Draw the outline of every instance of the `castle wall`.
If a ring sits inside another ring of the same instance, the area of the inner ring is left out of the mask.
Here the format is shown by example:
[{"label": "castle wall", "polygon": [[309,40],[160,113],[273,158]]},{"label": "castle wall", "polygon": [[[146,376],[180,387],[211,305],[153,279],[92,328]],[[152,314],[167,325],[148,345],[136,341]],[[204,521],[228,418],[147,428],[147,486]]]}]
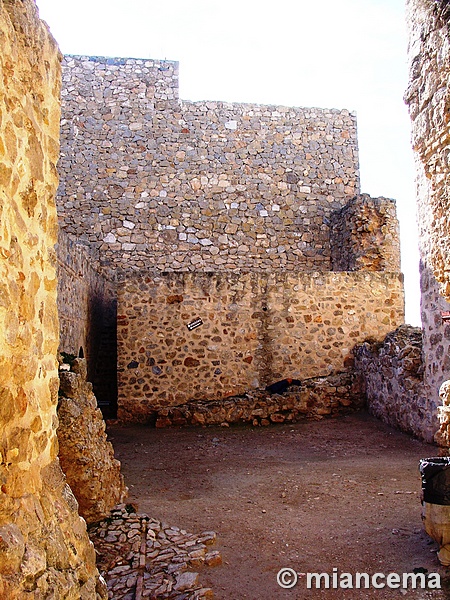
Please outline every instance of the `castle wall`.
[{"label": "castle wall", "polygon": [[436,407],[424,381],[423,336],[421,329],[406,324],[389,333],[382,342],[366,341],[355,349],[355,370],[363,382],[368,407],[370,412],[388,424],[431,443],[438,426],[436,416]]},{"label": "castle wall", "polygon": [[439,388],[450,376],[450,326],[442,317],[442,313],[450,310],[449,253],[449,209],[448,188],[450,175],[447,162],[449,134],[448,115],[450,59],[449,27],[450,5],[448,1],[437,2],[433,0],[407,0],[407,18],[409,30],[409,45],[408,52],[410,67],[409,84],[405,94],[412,122],[412,140],[415,153],[419,236],[422,333],[420,343],[422,362],[420,369],[412,372],[403,362],[409,362],[410,353],[417,354],[419,340],[400,331],[388,336],[382,347],[366,345],[357,350],[357,368],[365,374],[368,404],[371,411],[384,420],[431,442],[439,427],[439,413],[442,400],[439,396]]},{"label": "castle wall", "polygon": [[114,274],[104,269],[100,269],[97,253],[92,249],[70,238],[61,228],[58,233],[57,256],[58,296],[58,310],[60,326],[59,350],[79,357],[81,351],[87,362],[88,378],[91,382],[95,375],[98,361],[111,360],[111,357],[99,356],[101,339],[105,327],[112,323],[115,328],[116,318],[116,290]]},{"label": "castle wall", "polygon": [[[329,375],[350,368],[352,347],[368,334],[379,339],[403,321],[403,286],[400,271],[399,234],[394,201],[360,194],[355,114],[342,110],[181,101],[178,97],[178,63],[167,61],[67,56],[63,64],[61,181],[58,194],[58,214],[63,231],[98,252],[101,266],[118,270],[118,317],[119,417],[123,420],[145,420],[154,409],[201,399],[211,400],[263,386],[288,375],[302,379]],[[192,332],[186,329],[188,319],[202,318],[202,324]],[[331,271],[361,271],[331,275]]]},{"label": "castle wall", "polygon": [[394,200],[383,198],[372,198],[366,194],[361,194],[352,199],[342,208],[331,215],[331,248],[332,270],[337,271],[355,271],[359,270],[372,271],[400,272],[400,247],[399,226],[396,214],[396,206]]},{"label": "castle wall", "polygon": [[130,269],[157,268],[162,271],[226,271],[249,268],[321,271],[330,270],[330,214],[341,208],[359,192],[359,177],[355,115],[345,110],[312,109],[213,102],[188,102],[178,100],[178,64],[167,61],[81,57],[66,57],[63,65],[61,181],[58,196],[58,212],[61,225],[67,232],[99,249],[102,264]]},{"label": "castle wall", "polygon": [[56,164],[59,150],[59,131],[60,53],[46,26],[39,20],[35,4],[30,0],[15,2],[0,0],[0,31],[2,42],[2,77],[0,81],[0,152],[2,156],[1,172],[0,233],[0,589],[0,597],[11,599],[29,597],[39,600],[55,597],[68,599],[95,598],[98,573],[95,567],[94,549],[87,536],[85,523],[77,514],[77,504],[58,464],[58,447],[56,435],[56,409],[58,389],[58,375],[56,357],[58,345],[58,319],[56,299],[56,262],[54,248],[57,232],[55,197],[57,182]]},{"label": "castle wall", "polygon": [[410,68],[409,83],[405,96],[412,123],[412,136],[416,165],[419,242],[421,258],[421,311],[423,326],[425,366],[425,382],[431,394],[430,401],[437,429],[436,407],[441,404],[438,394],[440,385],[450,378],[450,333],[448,324],[442,320],[441,312],[450,310],[450,287],[449,270],[450,243],[449,228],[450,202],[448,192],[450,181],[450,171],[448,165],[448,149],[450,133],[448,118],[450,63],[450,44],[449,35],[450,3],[446,1],[436,2],[432,0],[407,0],[407,14],[409,30],[409,47],[408,51]]},{"label": "castle wall", "polygon": [[[349,273],[191,273],[139,274],[124,277],[118,285],[118,342],[119,418],[125,421],[147,421],[156,409],[183,404],[194,399],[212,400],[240,394],[288,377],[303,379],[328,375],[352,369],[352,347],[369,337],[380,340],[404,321],[403,279],[399,273],[361,272]],[[199,319],[201,323],[192,330],[188,326]]]}]

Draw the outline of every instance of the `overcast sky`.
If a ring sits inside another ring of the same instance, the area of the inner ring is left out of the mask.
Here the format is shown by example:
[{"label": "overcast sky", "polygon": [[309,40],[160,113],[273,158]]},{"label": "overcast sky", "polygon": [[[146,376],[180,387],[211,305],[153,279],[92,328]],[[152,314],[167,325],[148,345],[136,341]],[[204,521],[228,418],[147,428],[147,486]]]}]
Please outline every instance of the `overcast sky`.
[{"label": "overcast sky", "polygon": [[266,4],[260,0],[126,0],[76,0],[37,0],[41,17],[46,20],[63,53],[177,60],[180,64],[180,98],[188,100],[214,100],[331,108],[347,108],[357,112],[359,139],[361,183],[362,192],[396,199],[401,228],[402,261],[407,297],[406,322],[419,326],[418,258],[415,213],[414,171],[410,141],[410,122],[403,98],[408,76],[406,61],[407,40],[403,0],[324,0],[314,3],[304,0],[280,0]]}]

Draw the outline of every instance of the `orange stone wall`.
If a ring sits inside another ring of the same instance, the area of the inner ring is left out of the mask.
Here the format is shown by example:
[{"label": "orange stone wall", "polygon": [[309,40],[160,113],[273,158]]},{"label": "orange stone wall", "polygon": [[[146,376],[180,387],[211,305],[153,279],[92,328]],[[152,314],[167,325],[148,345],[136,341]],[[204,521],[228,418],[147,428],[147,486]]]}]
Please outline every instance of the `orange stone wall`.
[{"label": "orange stone wall", "polygon": [[[179,405],[194,399],[215,400],[265,386],[286,377],[302,379],[329,375],[352,368],[352,347],[369,337],[380,340],[404,321],[403,280],[399,273],[361,272],[276,274],[252,273],[233,274],[179,273],[128,275],[118,286],[118,347],[119,419],[126,421],[146,421],[154,410],[162,407]],[[202,324],[191,330],[187,326],[199,318]]]}]

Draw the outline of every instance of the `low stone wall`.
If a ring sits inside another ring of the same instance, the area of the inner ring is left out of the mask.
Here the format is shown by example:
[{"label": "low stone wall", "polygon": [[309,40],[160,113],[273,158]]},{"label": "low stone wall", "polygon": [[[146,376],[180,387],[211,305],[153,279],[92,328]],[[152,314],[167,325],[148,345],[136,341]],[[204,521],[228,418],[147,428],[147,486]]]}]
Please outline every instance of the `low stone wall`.
[{"label": "low stone wall", "polygon": [[219,401],[198,401],[175,407],[160,409],[154,413],[155,425],[159,428],[170,426],[202,425],[225,425],[241,423],[248,423],[254,426],[264,426],[274,423],[293,423],[308,419],[318,419],[337,416],[361,409],[364,404],[364,397],[362,393],[361,376],[346,372],[327,377],[304,380],[300,386],[291,386],[284,394],[270,394],[264,390],[257,390],[247,393],[240,397],[232,397]]},{"label": "low stone wall", "polygon": [[365,342],[355,349],[355,371],[363,378],[368,407],[370,412],[385,422],[401,430],[431,443],[438,428],[437,413],[435,405],[430,400],[429,390],[424,383],[424,367],[422,349],[422,329],[404,325],[387,335],[383,341]]},{"label": "low stone wall", "polygon": [[169,406],[176,406],[195,400],[216,400],[254,390],[288,377],[302,380],[348,370],[353,363],[352,348],[369,336],[381,340],[390,331],[403,322],[403,291],[401,275],[389,273],[338,273],[266,274],[253,272],[241,274],[199,273],[140,274],[120,282],[118,293],[118,345],[119,419],[123,421],[146,421],[155,410]]},{"label": "low stone wall", "polygon": [[[120,462],[114,458],[114,450],[105,433],[105,424],[93,393],[91,384],[86,381],[86,360],[77,358],[70,365],[66,362],[61,365],[58,410],[59,425],[57,431],[59,446],[59,456],[61,467],[78,502],[79,512],[89,524],[95,522],[107,516],[112,508],[123,501],[127,492],[120,470]],[[71,371],[61,370],[70,366]]]}]

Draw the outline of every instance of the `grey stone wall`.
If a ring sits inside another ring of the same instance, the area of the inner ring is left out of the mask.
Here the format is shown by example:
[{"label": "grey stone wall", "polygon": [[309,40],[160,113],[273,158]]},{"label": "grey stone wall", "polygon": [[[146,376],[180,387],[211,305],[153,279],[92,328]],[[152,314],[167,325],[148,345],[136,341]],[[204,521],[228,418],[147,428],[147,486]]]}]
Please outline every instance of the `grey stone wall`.
[{"label": "grey stone wall", "polygon": [[442,383],[450,378],[449,329],[448,324],[442,320],[441,311],[449,311],[450,292],[449,263],[450,249],[449,221],[450,207],[448,191],[450,184],[450,171],[448,163],[449,134],[448,111],[450,96],[448,85],[450,70],[449,2],[430,0],[407,0],[407,13],[409,32],[409,84],[405,94],[412,123],[412,140],[415,153],[417,180],[417,197],[420,253],[421,257],[421,313],[423,326],[425,366],[425,381],[430,393],[430,409],[436,418],[436,407],[441,404],[438,393]]},{"label": "grey stone wall", "polygon": [[435,415],[438,407],[441,403],[439,396],[439,389],[442,383],[450,377],[450,323],[443,320],[442,313],[450,311],[450,306],[439,292],[439,287],[433,274],[421,261],[420,270],[421,310],[423,333],[423,345],[425,365],[424,377],[430,389],[432,408]]},{"label": "grey stone wall", "polygon": [[58,310],[60,329],[59,351],[69,353],[78,356],[81,348],[88,364],[88,376],[91,381],[94,375],[98,358],[100,341],[103,329],[109,322],[115,323],[116,317],[116,291],[115,274],[105,269],[100,270],[98,258],[95,251],[71,238],[61,229],[58,234],[57,255],[58,291]]},{"label": "grey stone wall", "polygon": [[330,214],[342,207],[359,192],[359,178],[355,115],[345,110],[335,110],[202,102],[193,103],[178,100],[178,65],[174,62],[90,57],[66,57],[63,64],[61,180],[58,199],[60,225],[69,233],[99,249],[102,264],[141,269],[151,266],[163,270],[228,270],[253,268],[295,270],[330,270]]},{"label": "grey stone wall", "polygon": [[404,325],[389,333],[382,341],[367,341],[355,348],[355,370],[362,380],[369,410],[375,416],[395,427],[429,442],[433,442],[433,437],[438,428],[436,406],[424,381],[424,369],[422,335],[422,329]]}]

